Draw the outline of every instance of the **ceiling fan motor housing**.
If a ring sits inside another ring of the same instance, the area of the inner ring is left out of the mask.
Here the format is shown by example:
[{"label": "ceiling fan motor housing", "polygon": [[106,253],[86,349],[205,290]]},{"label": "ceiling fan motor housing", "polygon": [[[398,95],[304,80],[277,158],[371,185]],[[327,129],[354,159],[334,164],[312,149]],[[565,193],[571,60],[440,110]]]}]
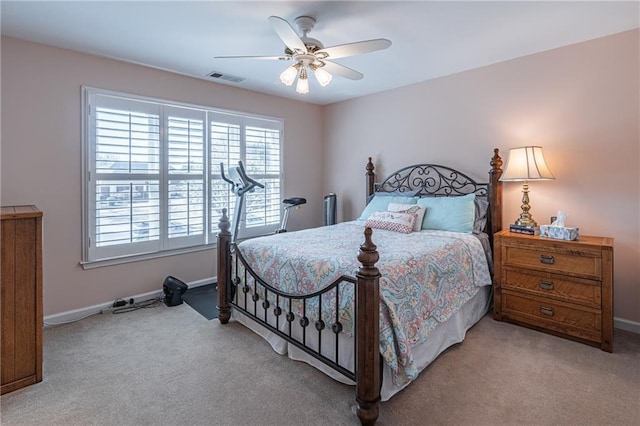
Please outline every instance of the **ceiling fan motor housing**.
[{"label": "ceiling fan motor housing", "polygon": [[[324,48],[323,44],[319,41],[315,39],[306,37],[301,37],[301,39],[305,45],[308,53],[312,54]],[[284,51],[285,55],[295,55],[298,53],[292,50],[288,47],[285,47]]]}]

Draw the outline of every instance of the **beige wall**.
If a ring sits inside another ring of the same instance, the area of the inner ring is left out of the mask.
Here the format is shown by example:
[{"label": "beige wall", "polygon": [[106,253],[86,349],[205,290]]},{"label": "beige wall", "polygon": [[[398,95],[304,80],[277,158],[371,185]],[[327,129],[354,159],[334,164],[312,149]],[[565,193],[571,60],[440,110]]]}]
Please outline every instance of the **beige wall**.
[{"label": "beige wall", "polygon": [[[635,30],[526,57],[386,92],[332,105],[325,108],[325,148],[324,190],[338,193],[339,219],[349,220],[357,217],[364,204],[364,168],[367,156],[372,156],[381,177],[402,166],[422,162],[445,164],[469,171],[475,178],[486,178],[493,147],[499,147],[506,161],[508,148],[526,145],[541,145],[556,180],[530,183],[530,193],[533,217],[540,223],[545,223],[560,210],[568,212],[568,223],[579,227],[582,235],[601,235],[614,237],[614,313],[618,320],[640,323],[640,236],[639,31]],[[512,223],[520,213],[521,185],[517,183],[504,183],[504,226]]]},{"label": "beige wall", "polygon": [[206,251],[84,271],[79,265],[81,254],[81,89],[83,85],[175,101],[280,117],[285,119],[284,161],[286,165],[284,196],[300,195],[308,198],[309,203],[302,212],[291,216],[290,229],[320,225],[322,221],[322,134],[321,107],[275,97],[139,66],[3,37],[1,57],[1,177],[0,200],[2,205],[35,204],[44,212],[43,230],[44,274],[44,313],[48,315],[112,301],[117,298],[146,293],[160,289],[165,276],[172,275],[189,282],[215,276],[215,249]]}]

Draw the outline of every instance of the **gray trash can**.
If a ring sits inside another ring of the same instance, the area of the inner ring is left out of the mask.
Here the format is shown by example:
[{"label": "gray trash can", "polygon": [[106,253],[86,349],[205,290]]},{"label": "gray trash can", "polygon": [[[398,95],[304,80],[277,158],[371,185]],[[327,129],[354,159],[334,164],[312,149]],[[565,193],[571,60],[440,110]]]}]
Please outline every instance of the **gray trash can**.
[{"label": "gray trash can", "polygon": [[330,193],[324,197],[324,225],[332,225],[336,224],[336,196],[334,193]]}]

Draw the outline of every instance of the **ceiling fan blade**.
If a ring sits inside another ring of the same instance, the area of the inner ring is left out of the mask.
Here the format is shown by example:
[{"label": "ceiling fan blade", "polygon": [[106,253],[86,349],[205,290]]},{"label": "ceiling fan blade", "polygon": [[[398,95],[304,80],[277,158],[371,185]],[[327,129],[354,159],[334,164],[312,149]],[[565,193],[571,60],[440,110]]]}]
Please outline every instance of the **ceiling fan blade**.
[{"label": "ceiling fan blade", "polygon": [[268,18],[275,31],[287,47],[293,51],[300,51],[307,54],[307,49],[304,43],[300,38],[295,31],[287,21],[277,16],[271,16]]},{"label": "ceiling fan blade", "polygon": [[365,76],[359,72],[345,66],[335,63],[327,61],[323,61],[325,66],[321,67],[331,74],[340,76],[348,79],[355,80],[360,80]]},{"label": "ceiling fan blade", "polygon": [[334,59],[358,55],[371,52],[385,49],[391,46],[391,41],[386,39],[374,39],[365,41],[357,42],[334,46],[318,50],[315,54],[326,54],[329,59]]},{"label": "ceiling fan blade", "polygon": [[278,56],[217,56],[213,58],[216,59],[249,59],[270,60],[283,60],[283,61],[292,59],[292,57],[284,55],[280,55]]}]

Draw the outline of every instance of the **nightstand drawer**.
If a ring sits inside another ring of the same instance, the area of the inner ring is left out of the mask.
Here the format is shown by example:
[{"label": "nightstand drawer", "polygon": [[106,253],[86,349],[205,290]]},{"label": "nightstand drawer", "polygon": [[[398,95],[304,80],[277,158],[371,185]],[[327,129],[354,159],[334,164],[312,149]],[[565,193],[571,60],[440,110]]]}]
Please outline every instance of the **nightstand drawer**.
[{"label": "nightstand drawer", "polygon": [[533,296],[525,296],[505,290],[502,295],[502,314],[509,319],[537,327],[597,342],[601,341],[601,315],[599,310],[584,308],[558,301],[553,301]]},{"label": "nightstand drawer", "polygon": [[517,270],[506,266],[503,270],[503,289],[520,290],[537,294],[542,297],[550,297],[560,299],[569,302],[588,306],[599,310],[601,306],[601,286],[599,281],[576,278],[569,278],[565,276],[543,272],[524,270],[523,269]]},{"label": "nightstand drawer", "polygon": [[601,278],[601,258],[599,252],[585,251],[576,250],[574,251],[563,250],[552,247],[542,248],[533,247],[527,248],[516,246],[506,246],[503,261],[506,265],[532,268],[545,271],[584,277],[593,278],[597,280]]}]

